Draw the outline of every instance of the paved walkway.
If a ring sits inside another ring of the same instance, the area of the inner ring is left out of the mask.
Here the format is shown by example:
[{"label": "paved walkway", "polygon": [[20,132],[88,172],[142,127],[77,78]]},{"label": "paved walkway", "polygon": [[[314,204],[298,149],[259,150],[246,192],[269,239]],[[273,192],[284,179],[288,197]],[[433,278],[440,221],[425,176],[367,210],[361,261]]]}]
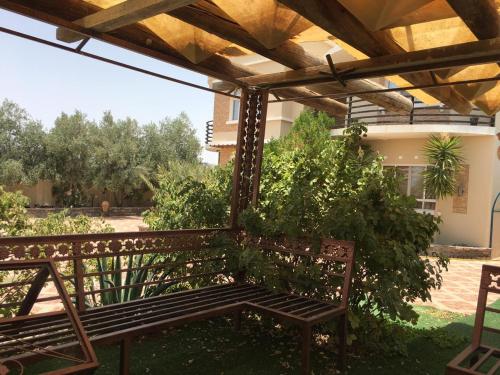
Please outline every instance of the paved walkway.
[{"label": "paved walkway", "polygon": [[[465,313],[475,313],[482,265],[486,263],[500,266],[500,260],[489,261],[473,260],[451,259],[447,272],[443,272],[443,284],[441,289],[432,292],[432,302],[418,302],[417,305],[431,306],[441,310],[451,311]],[[491,294],[488,302],[492,303],[498,298]]]},{"label": "paved walkway", "polygon": [[141,216],[119,216],[115,217],[104,217],[104,221],[109,224],[114,228],[116,232],[132,232],[139,231],[139,226],[145,225],[143,221]]}]

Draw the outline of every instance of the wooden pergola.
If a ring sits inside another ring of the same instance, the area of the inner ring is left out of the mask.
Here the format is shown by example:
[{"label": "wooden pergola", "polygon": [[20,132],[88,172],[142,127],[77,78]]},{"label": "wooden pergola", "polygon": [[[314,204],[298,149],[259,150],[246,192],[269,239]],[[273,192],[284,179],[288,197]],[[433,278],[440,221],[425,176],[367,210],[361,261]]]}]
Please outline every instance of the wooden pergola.
[{"label": "wooden pergola", "polygon": [[[347,113],[345,98],[353,94],[395,113],[406,114],[412,110],[412,102],[399,92],[405,90],[426,103],[442,102],[460,114],[468,114],[475,105],[490,116],[500,110],[500,87],[498,83],[500,52],[498,0],[409,0],[396,4],[392,1],[344,0],[198,0],[80,0],[62,1],[40,0],[0,0],[0,7],[57,26],[57,39],[63,42],[61,48],[114,63],[106,59],[83,52],[85,43],[93,38],[207,75],[221,81],[213,91],[228,95],[236,88],[242,88],[242,108],[238,135],[236,165],[234,184],[232,224],[236,225],[237,215],[248,203],[257,201],[259,174],[265,128],[265,117],[268,94],[272,93],[278,101],[293,100],[340,117]],[[287,70],[258,76],[247,67],[231,63],[231,57],[255,53],[281,64]],[[350,54],[352,60],[336,63],[329,57],[311,55],[299,44],[304,41],[321,41],[330,40]],[[393,82],[397,87],[388,88],[372,80],[381,77]],[[119,65],[148,73],[141,69],[114,62]],[[75,48],[63,44],[80,42]]]},{"label": "wooden pergola", "polygon": [[[130,259],[135,254],[167,253],[175,251],[201,251],[209,247],[209,239],[218,233],[238,232],[238,216],[247,206],[257,204],[264,142],[268,96],[273,94],[277,101],[292,100],[339,117],[347,113],[346,97],[355,95],[395,113],[408,114],[412,109],[412,102],[400,92],[407,91],[425,103],[441,102],[461,114],[468,114],[475,105],[490,116],[500,110],[500,88],[498,81],[500,71],[499,0],[320,0],[19,0],[0,0],[1,8],[57,26],[57,43],[0,27],[0,31],[150,75],[196,88],[234,97],[235,88],[241,89],[241,106],[238,130],[229,228],[218,229],[22,238],[0,238],[0,261],[49,257],[61,262],[73,262],[63,280],[74,280],[76,305],[80,317],[101,325],[105,311],[92,311],[85,306],[89,296],[130,288],[118,286],[86,291],[85,279],[107,274],[130,272],[126,268],[105,272],[85,273],[83,262],[92,258],[116,256]],[[215,310],[241,313],[241,308],[250,306],[267,311],[271,307],[240,296],[245,293],[261,300],[278,298],[267,291],[243,285],[243,292],[229,284],[228,289],[216,289],[226,297],[216,296],[217,306],[213,305],[213,292],[200,291],[210,296],[203,302],[213,310],[208,311],[188,304],[189,296],[173,296],[182,300],[183,305],[162,299],[163,318],[180,322],[180,316],[190,321],[202,316],[213,316]],[[83,51],[89,39],[95,39],[215,78],[219,82],[212,88],[207,88]],[[272,312],[304,325],[303,374],[310,373],[311,324],[334,314],[329,305],[284,296],[284,310]],[[343,322],[344,328],[351,268],[354,261],[353,244],[326,240],[322,247],[327,257],[344,264]],[[236,65],[230,58],[255,53],[284,66],[277,72],[260,76],[247,67]],[[307,41],[330,41],[348,53],[350,60],[338,62],[327,56],[311,55],[300,44]],[[118,337],[122,342],[122,373],[127,374],[131,338],[137,327],[124,312],[115,326],[129,325]],[[305,243],[293,244],[272,244],[278,251],[290,253],[288,247],[295,247],[294,256],[316,256]],[[95,334],[91,340],[110,341],[115,325],[98,329],[106,334]],[[148,310],[143,313],[152,322],[145,327],[153,331],[158,329],[158,317]],[[290,312],[296,304],[306,305],[302,318]],[[57,315],[44,317],[43,330],[49,330]],[[380,77],[397,85],[390,88],[374,81]],[[139,303],[128,303],[132,316]],[[212,257],[208,261],[225,262],[224,257]],[[201,274],[205,278],[220,275]]]}]

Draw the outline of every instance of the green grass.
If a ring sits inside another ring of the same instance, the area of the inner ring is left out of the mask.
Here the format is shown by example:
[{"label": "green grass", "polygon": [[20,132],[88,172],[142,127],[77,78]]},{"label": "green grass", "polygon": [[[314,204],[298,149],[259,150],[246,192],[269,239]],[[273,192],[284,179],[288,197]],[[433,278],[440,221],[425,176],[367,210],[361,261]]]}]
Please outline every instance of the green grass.
[{"label": "green grass", "polygon": [[[230,319],[221,318],[190,324],[184,327],[162,331],[152,337],[142,338],[133,343],[132,374],[206,375],[299,374],[300,351],[298,349],[298,335],[291,329],[273,327],[267,320],[261,322],[254,319],[244,319],[241,332],[234,332]],[[390,355],[350,354],[348,374],[386,375],[443,374],[446,363],[467,346],[470,339],[474,322],[474,315],[467,316],[424,307],[416,307],[421,316],[417,325],[411,327],[403,326],[408,347],[408,355]],[[336,374],[335,366],[336,356],[327,345],[313,347],[313,362],[314,374]],[[117,346],[97,346],[96,351],[101,365],[96,375],[118,374],[119,351]],[[485,341],[500,348],[500,338],[490,334],[485,336]],[[493,317],[487,316],[487,324],[494,327],[500,327],[500,316]],[[31,373],[37,373],[42,370],[47,370],[47,366],[37,365]],[[500,300],[493,305],[500,309]]]}]

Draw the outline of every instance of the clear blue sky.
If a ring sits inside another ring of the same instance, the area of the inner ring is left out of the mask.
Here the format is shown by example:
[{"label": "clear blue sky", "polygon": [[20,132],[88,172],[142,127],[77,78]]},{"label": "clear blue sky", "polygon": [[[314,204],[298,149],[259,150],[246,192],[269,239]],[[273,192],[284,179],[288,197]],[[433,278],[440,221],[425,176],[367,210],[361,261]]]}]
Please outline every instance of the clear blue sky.
[{"label": "clear blue sky", "polygon": [[[197,133],[200,142],[204,143],[205,122],[213,117],[213,94],[152,77],[47,46],[5,34],[0,33],[0,102],[6,98],[15,102],[26,109],[34,118],[41,121],[46,128],[50,128],[61,111],[72,113],[77,109],[87,114],[90,119],[99,120],[105,110],[110,110],[115,117],[122,118],[128,116],[136,119],[142,124],[162,119],[167,116],[174,117],[182,111],[186,112],[190,118]],[[135,53],[93,40],[85,46],[85,51],[94,53],[126,63],[202,85],[207,86],[207,77]],[[50,40],[55,42],[55,27],[5,11],[0,10],[0,26],[5,27]],[[203,151],[203,160],[210,163],[217,163],[216,153]]]}]

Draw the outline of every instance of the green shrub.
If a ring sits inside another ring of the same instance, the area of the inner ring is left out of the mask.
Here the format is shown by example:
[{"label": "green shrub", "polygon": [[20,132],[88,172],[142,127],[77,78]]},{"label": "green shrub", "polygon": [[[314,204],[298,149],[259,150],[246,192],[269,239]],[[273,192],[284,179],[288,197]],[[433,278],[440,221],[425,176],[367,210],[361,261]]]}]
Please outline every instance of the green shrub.
[{"label": "green shrub", "polygon": [[115,231],[112,226],[104,222],[104,220],[100,218],[94,218],[84,215],[79,215],[75,217],[70,217],[68,208],[59,212],[48,214],[46,218],[34,220],[30,228],[25,231],[24,235],[39,235],[37,236],[50,235],[77,234],[96,233],[107,233]]},{"label": "green shrub", "polygon": [[209,228],[223,227],[228,221],[232,166],[199,169],[197,165],[183,165],[182,172],[178,166],[168,171],[164,171],[157,177],[159,186],[154,189],[154,207],[144,213],[144,220],[152,230],[163,230]]},{"label": "green shrub", "polygon": [[436,265],[419,256],[425,254],[438,228],[438,219],[430,215],[415,212],[415,198],[399,195],[398,180],[393,171],[384,169],[382,165],[383,158],[361,142],[367,128],[357,123],[347,129],[344,137],[332,139],[329,132],[330,119],[325,115],[305,112],[297,119],[290,135],[281,140],[273,141],[266,147],[262,170],[260,205],[257,209],[249,209],[242,217],[242,225],[255,235],[274,236],[283,234],[293,237],[303,236],[315,238],[327,236],[356,242],[356,272],[350,301],[353,312],[416,322],[418,316],[413,310],[411,303],[418,299],[429,300],[431,289],[441,286],[440,268],[446,266],[446,260],[438,259]]},{"label": "green shrub", "polygon": [[0,236],[13,236],[22,235],[29,226],[29,219],[26,208],[29,204],[29,199],[20,192],[6,192],[2,186],[0,186]]},{"label": "green shrub", "polygon": [[[319,238],[325,236],[356,241],[356,258],[355,275],[350,302],[351,311],[350,316],[351,326],[357,333],[365,336],[359,342],[383,337],[385,322],[389,319],[416,323],[418,316],[411,304],[418,299],[429,300],[431,289],[440,287],[442,279],[439,272],[447,266],[447,260],[440,258],[433,262],[419,256],[426,253],[438,228],[439,218],[415,212],[415,198],[401,195],[399,191],[400,178],[394,169],[383,168],[383,158],[362,142],[366,129],[362,124],[355,124],[346,130],[344,137],[332,139],[329,131],[332,119],[323,114],[304,112],[296,121],[289,136],[269,142],[265,147],[262,169],[259,206],[245,211],[241,217],[241,225],[251,234],[270,237],[279,236]],[[232,167],[213,169],[201,180],[190,177],[180,179],[164,176],[161,187],[155,194],[156,207],[146,215],[146,221],[155,229],[220,226],[227,222]],[[334,298],[335,281],[325,276],[318,265],[292,259],[287,266],[282,258],[265,256],[254,249],[244,247],[234,261],[238,268],[246,269],[248,275],[273,287],[291,289],[299,293],[307,290],[316,297]]]}]

